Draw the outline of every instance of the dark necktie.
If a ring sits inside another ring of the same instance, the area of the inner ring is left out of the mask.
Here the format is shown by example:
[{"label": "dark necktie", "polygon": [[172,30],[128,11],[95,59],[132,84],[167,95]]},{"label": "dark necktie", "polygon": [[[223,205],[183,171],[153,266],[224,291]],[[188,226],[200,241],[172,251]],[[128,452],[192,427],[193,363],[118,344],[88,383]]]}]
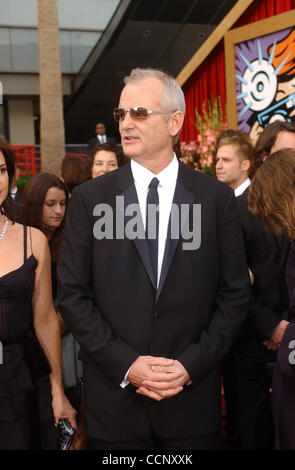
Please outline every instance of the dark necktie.
[{"label": "dark necktie", "polygon": [[150,252],[154,275],[155,283],[157,286],[158,262],[158,244],[159,222],[159,214],[158,210],[159,204],[159,198],[157,189],[159,181],[156,177],[151,180],[149,185],[149,189],[147,197],[146,214],[146,237]]}]

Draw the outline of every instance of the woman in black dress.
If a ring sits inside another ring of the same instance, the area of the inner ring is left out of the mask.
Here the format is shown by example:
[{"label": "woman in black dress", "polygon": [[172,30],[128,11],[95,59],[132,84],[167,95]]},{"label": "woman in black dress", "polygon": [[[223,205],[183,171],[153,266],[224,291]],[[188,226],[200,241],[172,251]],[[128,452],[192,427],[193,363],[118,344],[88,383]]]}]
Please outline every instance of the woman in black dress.
[{"label": "woman in black dress", "polygon": [[[274,371],[272,386],[272,410],[275,432],[275,448],[279,450],[295,450],[295,403],[294,399],[295,393],[295,151],[286,149],[275,152],[269,156],[257,172],[250,187],[249,196],[249,209],[264,222],[269,229],[278,234],[285,231],[290,238],[290,249],[287,262],[286,277],[289,293],[288,323],[285,320],[285,330],[279,348]],[[263,343],[270,349],[276,349],[277,345],[266,339]]]},{"label": "woman in black dress", "polygon": [[56,426],[60,418],[67,418],[72,426],[76,428],[75,411],[65,396],[62,384],[60,330],[52,301],[51,284],[50,254],[46,237],[39,230],[14,223],[10,210],[11,204],[10,188],[15,169],[14,154],[3,140],[0,144],[0,254],[1,258],[0,273],[0,449],[56,449]]},{"label": "woman in black dress", "polygon": [[[54,305],[56,310],[62,336],[62,367],[63,383],[66,395],[72,405],[77,411],[77,422],[80,422],[80,409],[82,380],[83,376],[82,363],[78,358],[79,346],[70,332],[58,311],[57,294],[57,282],[56,271],[61,241],[64,225],[67,204],[69,198],[68,191],[64,183],[55,175],[47,173],[42,173],[32,177],[26,186],[24,193],[21,217],[23,224],[40,229],[46,236],[49,243],[51,257],[52,285],[52,293]],[[81,426],[79,426],[72,447],[76,449],[81,433]]]}]

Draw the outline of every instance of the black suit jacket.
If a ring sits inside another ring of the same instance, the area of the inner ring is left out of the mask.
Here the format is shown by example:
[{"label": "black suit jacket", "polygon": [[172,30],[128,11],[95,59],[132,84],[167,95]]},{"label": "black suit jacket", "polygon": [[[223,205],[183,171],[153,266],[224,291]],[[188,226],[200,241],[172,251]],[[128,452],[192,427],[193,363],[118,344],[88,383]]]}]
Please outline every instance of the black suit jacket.
[{"label": "black suit jacket", "polygon": [[[95,145],[100,144],[100,142],[96,136],[88,141],[88,153]],[[115,138],[108,136],[107,137],[107,143],[116,144],[116,142]]]},{"label": "black suit jacket", "polygon": [[23,199],[23,191],[21,191],[18,189],[14,198],[12,208],[14,216],[16,222],[21,222],[21,214]]},{"label": "black suit jacket", "polygon": [[286,281],[286,266],[290,243],[289,239],[286,235],[277,236],[266,228],[262,221],[253,215],[248,208],[248,195],[249,192],[248,187],[245,192],[236,198],[239,215],[242,226],[245,242],[248,265],[254,275],[254,285],[252,291],[250,312],[241,332],[261,340],[269,339],[274,329],[282,319],[286,313],[288,308],[288,291]]},{"label": "black suit jacket", "polygon": [[[85,415],[87,435],[109,441],[129,440],[150,437],[151,424],[162,438],[182,438],[205,435],[218,431],[221,419],[220,394],[220,361],[230,346],[235,333],[247,314],[250,286],[241,228],[239,223],[233,191],[227,186],[180,163],[173,203],[201,204],[201,244],[199,249],[192,251],[182,249],[182,239],[167,241],[158,292],[155,288],[145,240],[115,239],[96,240],[93,236],[93,227],[98,218],[92,214],[97,203],[107,203],[114,209],[117,196],[124,196],[125,206],[138,201],[129,163],[120,169],[85,183],[74,189],[70,202],[58,268],[59,290],[59,306],[62,316],[81,346],[80,356],[84,363],[85,381]],[[120,386],[126,372],[139,355],[151,355],[178,359],[187,370],[192,380],[192,385],[188,386],[177,396],[157,402],[139,395],[131,384],[122,390]]]}]

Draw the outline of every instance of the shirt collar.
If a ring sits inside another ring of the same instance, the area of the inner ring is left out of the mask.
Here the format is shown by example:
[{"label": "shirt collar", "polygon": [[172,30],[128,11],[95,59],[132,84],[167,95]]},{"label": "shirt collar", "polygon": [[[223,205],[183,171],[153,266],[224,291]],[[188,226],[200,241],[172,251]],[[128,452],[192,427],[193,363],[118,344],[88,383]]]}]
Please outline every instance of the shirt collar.
[{"label": "shirt collar", "polygon": [[251,183],[251,181],[248,177],[243,183],[234,190],[235,196],[236,197],[240,196],[247,188]]},{"label": "shirt collar", "polygon": [[144,186],[148,187],[150,183],[152,178],[156,177],[159,181],[159,186],[165,186],[177,178],[179,164],[175,154],[172,160],[159,174],[155,174],[148,169],[132,159],[131,160],[131,168],[135,184],[139,183]]}]

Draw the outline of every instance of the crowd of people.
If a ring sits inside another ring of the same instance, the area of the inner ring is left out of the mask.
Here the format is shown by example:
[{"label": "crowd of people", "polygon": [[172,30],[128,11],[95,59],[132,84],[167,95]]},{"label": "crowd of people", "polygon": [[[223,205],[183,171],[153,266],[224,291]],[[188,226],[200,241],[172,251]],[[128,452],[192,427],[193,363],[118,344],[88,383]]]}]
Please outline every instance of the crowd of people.
[{"label": "crowd of people", "polygon": [[[43,173],[31,177],[22,195],[16,192],[16,161],[8,143],[0,141],[0,341],[2,362],[0,366],[0,449],[56,449],[58,420],[65,417],[76,431],[71,449],[107,450],[204,449],[295,449],[295,408],[292,402],[294,386],[295,340],[295,264],[294,227],[295,123],[278,121],[268,125],[254,144],[244,132],[227,128],[217,139],[214,160],[214,178],[190,169],[181,162],[177,150],[185,112],[183,92],[173,77],[154,69],[134,69],[127,78],[113,116],[119,125],[122,146],[107,136],[104,124],[96,124],[96,138],[90,140],[88,158],[72,156],[63,158],[59,176]],[[222,436],[221,383],[224,390],[226,405],[226,436]]]}]

